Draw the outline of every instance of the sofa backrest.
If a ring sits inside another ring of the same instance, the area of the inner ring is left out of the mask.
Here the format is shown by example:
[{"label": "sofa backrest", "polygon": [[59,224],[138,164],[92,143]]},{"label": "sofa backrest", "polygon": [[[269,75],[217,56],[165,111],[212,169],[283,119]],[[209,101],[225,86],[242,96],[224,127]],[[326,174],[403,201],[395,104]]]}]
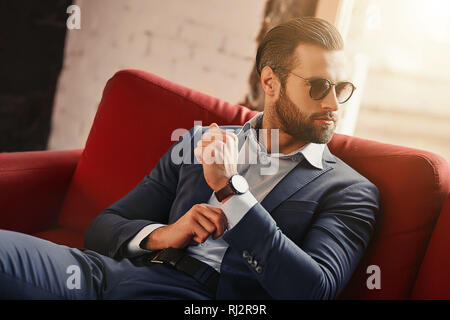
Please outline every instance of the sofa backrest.
[{"label": "sofa backrest", "polygon": [[[190,129],[200,119],[204,126],[216,121],[219,125],[232,124],[241,125],[256,113],[243,107],[232,104],[171,82],[149,73],[136,70],[124,70],[115,74],[107,83],[87,141],[66,196],[59,220],[61,226],[84,233],[92,220],[105,208],[128,193],[151,170],[173,142],[171,136],[173,130],[179,128]],[[379,217],[377,231],[367,254],[341,297],[346,298],[408,298],[410,294],[432,230],[443,201],[444,193],[448,191],[448,166],[443,158],[428,152],[385,144],[357,138],[336,134],[329,145],[331,151],[378,186],[382,199],[382,212]],[[381,272],[381,290],[369,290],[366,286],[368,265],[379,265]]]}]

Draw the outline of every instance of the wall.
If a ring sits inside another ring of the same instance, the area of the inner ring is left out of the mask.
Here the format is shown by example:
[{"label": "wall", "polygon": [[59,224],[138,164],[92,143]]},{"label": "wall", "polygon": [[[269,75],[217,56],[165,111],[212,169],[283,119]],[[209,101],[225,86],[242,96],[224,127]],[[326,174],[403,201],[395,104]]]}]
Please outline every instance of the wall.
[{"label": "wall", "polygon": [[253,64],[256,51],[255,39],[260,29],[265,0],[214,0],[193,0],[189,1],[169,0],[164,1],[154,0],[80,0],[73,2],[81,7],[81,30],[68,30],[67,34],[64,63],[55,100],[49,149],[71,149],[84,147],[104,87],[108,79],[120,69],[131,68],[146,70],[173,81],[234,103],[242,101],[248,90],[247,80]]},{"label": "wall", "polygon": [[0,152],[13,152],[43,150],[47,148],[54,97],[57,83],[63,63],[63,54],[66,31],[66,8],[71,4],[72,0],[52,0],[41,2],[30,0],[9,0],[0,2],[0,148]]}]

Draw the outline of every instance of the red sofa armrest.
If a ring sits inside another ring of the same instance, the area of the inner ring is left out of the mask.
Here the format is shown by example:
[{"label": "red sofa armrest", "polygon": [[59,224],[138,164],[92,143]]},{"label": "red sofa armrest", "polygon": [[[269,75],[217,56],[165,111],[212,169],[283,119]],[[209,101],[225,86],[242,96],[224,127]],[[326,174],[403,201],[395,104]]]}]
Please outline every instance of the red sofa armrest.
[{"label": "red sofa armrest", "polygon": [[427,249],[426,253],[419,271],[417,278],[411,297],[412,299],[427,300],[450,300],[450,254],[450,194],[449,194],[438,219],[429,243]]},{"label": "red sofa armrest", "polygon": [[61,150],[0,153],[0,229],[6,229],[30,234],[50,227],[55,224],[68,186],[82,153],[83,149]]}]

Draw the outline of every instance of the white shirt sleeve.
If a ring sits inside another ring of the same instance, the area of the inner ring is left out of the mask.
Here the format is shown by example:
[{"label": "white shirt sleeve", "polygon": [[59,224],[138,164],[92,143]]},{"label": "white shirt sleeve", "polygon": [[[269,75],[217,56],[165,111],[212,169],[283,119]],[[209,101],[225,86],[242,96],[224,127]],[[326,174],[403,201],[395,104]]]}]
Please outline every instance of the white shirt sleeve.
[{"label": "white shirt sleeve", "polygon": [[223,212],[227,218],[228,224],[228,229],[233,228],[258,201],[256,199],[249,190],[245,193],[240,195],[234,195],[230,198],[223,204],[221,204]]},{"label": "white shirt sleeve", "polygon": [[138,233],[136,235],[128,244],[127,248],[129,257],[133,257],[146,253],[151,252],[151,250],[143,249],[139,246],[143,239],[148,236],[152,232],[158,228],[159,228],[167,225],[164,224],[150,224],[141,229],[142,230]]}]

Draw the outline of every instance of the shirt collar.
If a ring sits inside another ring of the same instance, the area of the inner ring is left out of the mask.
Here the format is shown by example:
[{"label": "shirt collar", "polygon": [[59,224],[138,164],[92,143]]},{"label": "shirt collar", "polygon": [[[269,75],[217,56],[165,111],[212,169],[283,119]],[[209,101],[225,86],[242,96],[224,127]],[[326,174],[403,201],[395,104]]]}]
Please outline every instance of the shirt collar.
[{"label": "shirt collar", "polygon": [[[276,153],[278,154],[270,154],[270,157],[277,157],[281,159],[289,159],[295,161],[301,161],[304,157],[310,164],[319,169],[323,169],[322,161],[323,153],[325,148],[325,144],[308,143],[300,148],[288,154]],[[256,130],[261,127],[262,123],[263,116],[263,112],[259,112],[242,126],[242,128],[237,134],[238,136],[242,134],[246,137],[248,137],[255,140],[259,146],[259,152],[267,154],[267,152],[264,145],[258,142],[256,136]]]}]

